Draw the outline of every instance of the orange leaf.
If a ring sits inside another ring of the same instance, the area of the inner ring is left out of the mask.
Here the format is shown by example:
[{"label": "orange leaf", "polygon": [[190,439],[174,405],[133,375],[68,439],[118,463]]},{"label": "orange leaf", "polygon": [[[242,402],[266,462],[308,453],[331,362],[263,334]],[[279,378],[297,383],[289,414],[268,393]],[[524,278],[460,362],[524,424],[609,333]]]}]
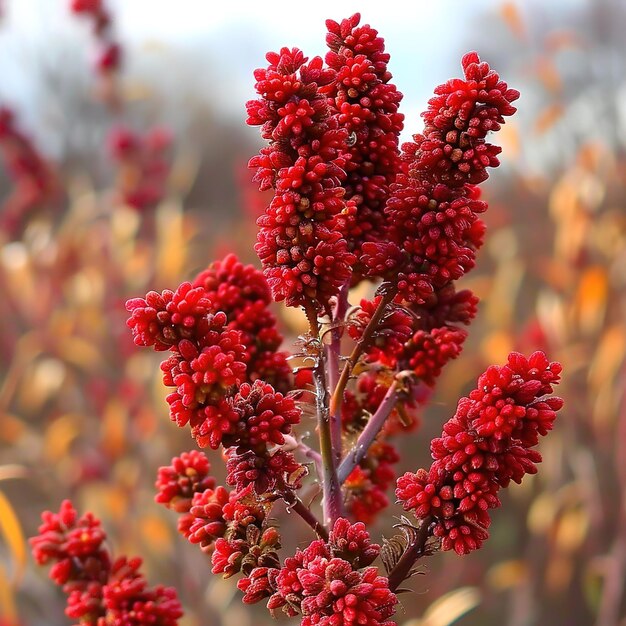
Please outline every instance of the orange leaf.
[{"label": "orange leaf", "polygon": [[500,4],[500,15],[507,26],[515,36],[521,39],[525,36],[526,32],[525,24],[519,8],[515,2],[507,1]]},{"label": "orange leaf", "polygon": [[539,134],[543,134],[553,126],[562,116],[564,112],[562,104],[554,103],[545,108],[538,116],[535,121],[534,128],[535,132]]},{"label": "orange leaf", "polygon": [[15,584],[22,577],[26,564],[26,544],[21,525],[15,512],[11,504],[2,491],[0,491],[0,531],[7,545],[15,563],[15,567],[13,579]]}]

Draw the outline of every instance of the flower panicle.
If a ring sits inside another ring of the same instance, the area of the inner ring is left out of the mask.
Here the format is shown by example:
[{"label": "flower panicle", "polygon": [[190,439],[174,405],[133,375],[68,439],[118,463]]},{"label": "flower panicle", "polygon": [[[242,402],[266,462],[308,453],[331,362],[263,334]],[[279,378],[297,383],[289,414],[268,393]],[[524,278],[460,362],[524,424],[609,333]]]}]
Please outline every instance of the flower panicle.
[{"label": "flower panicle", "polygon": [[455,415],[444,425],[442,436],[431,441],[431,453],[434,460],[430,468],[407,473],[397,480],[396,496],[406,510],[412,510],[418,519],[434,518],[433,534],[441,539],[442,549],[464,554],[479,548],[487,538],[490,521],[489,510],[500,506],[498,492],[512,481],[520,483],[524,475],[536,473],[541,456],[535,449],[540,437],[547,434],[563,404],[560,398],[550,395],[560,379],[561,364],[549,361],[543,352],[536,352],[527,358],[518,353],[511,353],[505,366],[491,366],[479,377],[476,389],[459,401]]},{"label": "flower panicle", "polygon": [[105,545],[106,535],[99,520],[89,512],[79,517],[70,500],[62,502],[59,513],[47,511],[43,513],[38,535],[30,539],[33,556],[39,565],[52,565],[49,577],[61,587],[67,596],[66,615],[82,623],[97,626],[111,623],[138,626],[149,623],[158,626],[176,626],[183,613],[174,588],[160,586],[150,587],[140,570],[142,562],[139,558],[118,557],[114,560]]}]

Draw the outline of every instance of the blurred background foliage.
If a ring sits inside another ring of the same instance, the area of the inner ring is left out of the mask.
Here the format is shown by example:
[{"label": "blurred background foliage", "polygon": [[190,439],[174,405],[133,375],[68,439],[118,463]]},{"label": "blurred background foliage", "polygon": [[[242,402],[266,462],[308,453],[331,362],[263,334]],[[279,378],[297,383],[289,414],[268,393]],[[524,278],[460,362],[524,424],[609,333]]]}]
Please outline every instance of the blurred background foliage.
[{"label": "blurred background foliage", "polygon": [[[116,552],[144,556],[150,581],[176,585],[187,613],[183,626],[245,626],[269,622],[266,612],[241,605],[234,583],[212,577],[206,558],[176,534],[174,517],[152,502],[156,468],[193,443],[168,421],[157,356],[135,349],[125,326],[124,300],[152,289],[174,287],[229,250],[253,262],[254,218],[264,206],[244,165],[259,146],[256,130],[244,126],[244,101],[252,95],[252,68],[263,64],[263,51],[316,37],[323,52],[323,17],[338,19],[356,9],[386,37],[397,84],[407,93],[406,128],[415,133],[421,128],[417,114],[434,85],[458,73],[458,58],[474,48],[521,94],[519,115],[503,129],[503,165],[486,184],[488,239],[477,268],[464,280],[483,300],[462,356],[445,370],[420,432],[402,444],[405,470],[427,459],[429,441],[485,366],[504,361],[509,351],[543,349],[565,366],[560,393],[567,401],[554,433],[543,442],[541,472],[505,494],[503,507],[495,513],[491,538],[483,549],[464,558],[440,553],[422,564],[424,576],[414,577],[396,619],[407,626],[490,625],[616,626],[626,624],[626,405],[624,386],[626,379],[626,5],[618,0],[582,0],[552,3],[495,1],[462,8],[448,0],[427,23],[435,61],[400,57],[408,50],[399,43],[413,23],[399,3],[348,5],[340,16],[326,2],[308,12],[288,41],[272,36],[272,12],[253,29],[249,17],[234,15],[214,32],[214,46],[202,47],[197,32],[187,45],[151,37],[148,5],[138,38],[131,38],[133,22],[125,21],[126,3],[114,3],[127,58],[119,81],[124,113],[112,112],[100,99],[89,65],[89,36],[65,13],[67,36],[45,41],[21,32],[9,0],[0,3],[0,104],[10,104],[24,130],[47,156],[63,188],[58,197],[21,215],[17,227],[0,232],[0,624],[6,626],[66,625],[61,594],[30,561],[24,539],[36,531],[40,512],[67,497],[102,518]],[[142,132],[156,125],[168,126],[173,136],[165,196],[153,207],[140,212],[123,202],[123,186],[140,173],[111,159],[104,142],[108,129],[122,122]],[[0,202],[11,196],[12,180],[0,167]],[[285,331],[294,337],[303,321],[291,313],[283,318]],[[385,523],[371,530],[389,535],[389,517],[401,513],[393,506]],[[218,52],[228,41],[240,55]],[[188,19],[195,3],[180,3]],[[284,14],[276,32],[289,26]]]}]

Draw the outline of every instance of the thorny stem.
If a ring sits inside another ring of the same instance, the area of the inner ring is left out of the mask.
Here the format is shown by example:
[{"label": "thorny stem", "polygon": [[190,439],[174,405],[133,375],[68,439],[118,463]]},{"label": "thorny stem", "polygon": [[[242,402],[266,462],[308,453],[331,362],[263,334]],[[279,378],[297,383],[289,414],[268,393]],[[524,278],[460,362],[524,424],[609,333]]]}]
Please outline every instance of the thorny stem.
[{"label": "thorny stem", "polygon": [[426,543],[431,534],[431,526],[434,520],[433,516],[428,516],[422,520],[420,527],[414,539],[408,544],[404,553],[393,569],[389,574],[389,589],[394,592],[398,587],[409,575],[414,564],[420,557],[424,555]]},{"label": "thorny stem", "polygon": [[351,373],[358,360],[370,343],[388,305],[393,299],[396,293],[397,288],[388,283],[383,283],[379,289],[383,294],[380,302],[363,334],[355,346],[352,352],[346,361],[338,382],[334,390],[330,405],[330,411],[333,416],[338,416],[340,413],[344,392]]},{"label": "thorny stem", "polygon": [[[327,372],[328,390],[335,390],[339,377],[339,363],[341,352],[341,338],[343,329],[342,327],[349,305],[348,300],[349,282],[346,282],[338,292],[336,305],[333,314],[331,336],[331,343],[325,347],[327,354]],[[331,412],[330,416],[331,424],[331,439],[333,448],[335,455],[335,463],[340,464],[342,453],[342,441],[341,420],[338,414]]]},{"label": "thorny stem", "polygon": [[[312,371],[315,385],[317,417],[322,463],[323,511],[324,524],[329,529],[341,514],[341,488],[337,476],[335,458],[332,445],[329,405],[329,392],[326,384],[324,351],[320,350],[316,357],[316,364]],[[304,307],[309,323],[312,339],[319,341],[319,325],[313,304]]]},{"label": "thorny stem", "polygon": [[319,537],[325,541],[328,541],[328,532],[324,526],[303,502],[291,491],[283,493],[282,495],[289,509],[297,513],[316,533]]},{"label": "thorny stem", "polygon": [[366,426],[359,436],[355,446],[344,458],[337,471],[339,483],[343,484],[352,471],[365,456],[370,447],[397,403],[398,397],[398,382],[394,381],[388,390],[375,413],[371,416]]}]

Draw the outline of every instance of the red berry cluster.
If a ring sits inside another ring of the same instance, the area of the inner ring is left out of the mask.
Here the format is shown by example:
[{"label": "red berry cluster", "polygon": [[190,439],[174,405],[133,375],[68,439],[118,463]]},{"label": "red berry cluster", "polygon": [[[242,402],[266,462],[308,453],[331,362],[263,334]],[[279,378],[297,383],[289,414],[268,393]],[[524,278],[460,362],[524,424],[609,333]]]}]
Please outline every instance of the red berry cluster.
[{"label": "red berry cluster", "polygon": [[[287,391],[291,388],[291,373],[285,353],[278,350],[283,339],[277,328],[277,320],[269,309],[269,289],[263,274],[250,265],[244,266],[232,253],[198,275],[192,283],[183,283],[176,291],[150,292],[146,297],[129,300],[126,307],[131,313],[128,323],[137,345],[154,347],[156,351],[169,350],[172,355],[161,364],[164,385],[176,388],[167,398],[171,417],[179,426],[190,425],[192,434],[201,447],[208,446],[215,449],[222,445],[227,449],[228,482],[239,490],[250,483],[258,495],[280,488],[295,489],[307,470],[297,462],[291,452],[280,449],[293,426],[299,423],[301,412],[294,400],[275,388]],[[266,380],[275,382],[275,387]]]},{"label": "red berry cluster", "polygon": [[[370,542],[369,534],[362,522],[352,525],[345,519],[339,517],[331,531],[328,542],[316,540],[303,550],[297,550],[294,556],[286,559],[283,567],[273,575],[268,577],[269,585],[273,591],[268,602],[268,608],[273,612],[280,608],[289,616],[302,615],[302,626],[341,624],[362,624],[366,626],[392,626],[394,622],[389,619],[394,613],[397,600],[395,594],[390,590],[387,577],[379,575],[377,568],[370,565],[377,557],[381,547]],[[243,588],[248,596],[252,585],[244,584]],[[247,601],[259,601],[255,595]]]},{"label": "red berry cluster", "polygon": [[[399,457],[390,437],[417,428],[420,412],[445,364],[459,355],[479,300],[468,290],[457,291],[455,281],[472,268],[486,228],[478,216],[487,209],[475,186],[487,178],[487,167],[497,166],[499,149],[486,141],[487,133],[499,129],[518,95],[472,52],[463,58],[464,77],[438,87],[424,116],[426,129],[400,152],[397,141],[404,119],[397,109],[402,96],[392,84],[383,39],[356,14],[345,21],[327,21],[329,54],[309,60],[296,47],[267,55],[269,67],[255,71],[257,99],[248,103],[248,124],[259,125],[268,144],[250,163],[262,190],[273,190],[274,197],[260,219],[256,250],[263,264],[263,273],[229,255],[174,291],[153,292],[127,302],[135,344],[170,353],[161,366],[172,421],[189,427],[199,446],[223,447],[229,488],[215,484],[207,457],[201,452],[186,452],[158,471],[156,501],[179,514],[178,531],[211,557],[212,571],[228,578],[238,573],[244,603],[266,601],[269,611],[301,616],[303,626],[391,626],[397,600],[395,590],[411,573],[417,558],[430,553],[434,535],[443,549],[464,554],[479,547],[487,536],[490,509],[499,506],[499,489],[536,471],[538,438],[548,432],[563,401],[550,395],[562,369],[539,352],[527,359],[515,352],[504,367],[490,367],[431,444],[432,466],[398,478],[396,496],[421,521],[417,529],[404,522],[405,535],[388,542],[381,555],[388,575],[371,565],[381,552],[359,520],[370,522],[390,504],[387,495]],[[270,304],[271,298],[304,308],[311,328],[297,342],[302,365],[294,381]],[[279,499],[303,519],[319,538],[280,563],[280,536],[269,515]],[[297,494],[308,469],[296,460],[295,450],[313,461],[322,489],[322,522]],[[91,592],[80,586],[77,600],[126,607],[125,584]],[[316,413],[320,452],[292,432],[303,416],[303,407]],[[364,278],[383,280],[375,297],[351,309],[348,288]],[[99,528],[86,521],[85,555],[100,550]],[[131,136],[119,136],[120,159],[138,149]],[[119,580],[134,579],[136,568],[122,561]],[[348,356],[341,358],[345,328],[355,344]],[[62,568],[77,568],[71,559]]]},{"label": "red berry cluster", "polygon": [[209,476],[210,464],[202,452],[193,451],[173,458],[170,466],[160,468],[156,484],[157,490],[156,501],[180,514],[178,525],[179,532],[207,553],[212,553],[213,573],[221,573],[227,578],[241,571],[245,574],[257,567],[278,567],[277,551],[280,547],[280,537],[275,527],[269,525],[268,514],[272,501],[261,501],[251,486],[230,492],[222,486],[216,486],[213,478]]},{"label": "red berry cluster", "polygon": [[442,548],[464,554],[479,548],[487,537],[490,520],[488,510],[499,506],[498,491],[512,480],[520,484],[524,475],[536,473],[541,457],[535,448],[540,435],[545,435],[551,428],[557,412],[564,404],[560,398],[549,395],[559,380],[562,365],[548,360],[542,352],[536,352],[527,359],[518,353],[510,354],[507,365],[490,367],[478,380],[477,388],[459,402],[456,413],[444,426],[442,436],[431,441],[431,451],[434,461],[429,470],[420,469],[415,473],[407,473],[398,479],[396,494],[406,510],[413,510],[417,518],[434,522],[433,534],[441,539]]},{"label": "red berry cluster", "polygon": [[412,303],[424,303],[432,292],[459,278],[474,266],[475,252],[482,244],[484,224],[477,216],[488,207],[480,200],[476,186],[488,177],[486,167],[497,167],[499,148],[485,142],[487,132],[499,130],[506,116],[512,115],[516,109],[510,104],[519,97],[519,92],[509,88],[487,64],[480,61],[476,53],[469,53],[461,60],[465,78],[452,80],[437,88],[423,116],[426,122],[424,133],[414,136],[414,142],[403,145],[403,165],[392,187],[390,197],[385,210],[389,226],[390,243],[380,246],[370,245],[366,250],[371,275],[398,271],[398,286],[402,299]]},{"label": "red berry cluster", "polygon": [[365,241],[377,241],[384,237],[386,229],[383,210],[389,194],[389,188],[399,168],[399,135],[402,130],[404,116],[397,111],[402,95],[390,81],[392,76],[387,67],[390,56],[385,51],[384,41],[370,25],[359,25],[360,16],[356,14],[338,23],[328,19],[326,41],[330,51],[325,58],[326,64],[336,72],[330,95],[332,111],[340,126],[348,132],[346,169],[347,177],[343,185],[346,191],[345,200],[355,202],[356,214],[346,234],[350,249],[356,252],[359,259],[361,244]]},{"label": "red berry cluster", "polygon": [[7,233],[14,233],[28,213],[49,203],[55,199],[58,193],[58,181],[52,168],[33,143],[17,126],[14,115],[10,109],[0,106],[0,155],[13,182],[13,188],[9,196],[3,200],[0,210],[0,228]]},{"label": "red berry cluster", "polygon": [[125,127],[116,127],[111,130],[108,137],[108,143],[111,156],[118,168],[117,190],[125,204],[138,211],[145,211],[153,208],[165,197],[167,177],[170,169],[170,165],[167,153],[171,145],[172,137],[166,129],[158,127],[152,129],[142,136]]},{"label": "red berry cluster", "polygon": [[105,0],[70,0],[70,11],[76,15],[80,15],[89,21],[95,38],[98,44],[98,52],[95,65],[98,72],[102,74],[110,74],[119,70],[122,58],[120,45],[115,40],[112,33],[112,17],[106,5]]},{"label": "red berry cluster", "polygon": [[274,189],[275,195],[265,213],[258,221],[260,228],[256,248],[274,299],[285,300],[288,306],[306,305],[325,310],[329,310],[329,300],[349,278],[355,258],[348,250],[346,239],[334,226],[334,217],[345,208],[343,183],[345,176],[347,131],[339,127],[337,119],[331,115],[327,94],[332,88],[335,72],[323,66],[322,58],[316,57],[309,62],[300,50],[283,48],[280,52],[267,54],[269,68],[255,70],[256,90],[261,99],[248,102],[248,124],[262,126],[262,136],[270,142],[249,164],[258,171],[255,177],[262,189]]},{"label": "red berry cluster", "polygon": [[66,612],[67,616],[86,626],[106,626],[110,624],[129,626],[143,626],[150,623],[156,626],[176,626],[183,612],[174,589],[161,586],[150,588],[140,571],[141,559],[121,557],[114,560],[104,544],[106,537],[99,520],[89,513],[80,517],[67,499],[62,503],[59,513],[44,512],[38,535],[30,539],[34,558],[41,565],[52,564],[49,577],[63,588],[68,597]]},{"label": "red berry cluster", "polygon": [[262,273],[251,265],[242,264],[234,254],[229,254],[223,260],[215,262],[194,279],[193,286],[203,288],[206,296],[213,304],[214,309],[225,312],[228,320],[228,327],[242,332],[242,342],[246,347],[248,356],[247,367],[247,375],[250,382],[260,379],[272,385],[277,390],[285,393],[292,389],[292,372],[287,360],[288,353],[279,350],[284,339],[278,328],[277,319],[270,309],[271,297],[268,285]]}]

